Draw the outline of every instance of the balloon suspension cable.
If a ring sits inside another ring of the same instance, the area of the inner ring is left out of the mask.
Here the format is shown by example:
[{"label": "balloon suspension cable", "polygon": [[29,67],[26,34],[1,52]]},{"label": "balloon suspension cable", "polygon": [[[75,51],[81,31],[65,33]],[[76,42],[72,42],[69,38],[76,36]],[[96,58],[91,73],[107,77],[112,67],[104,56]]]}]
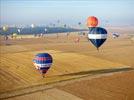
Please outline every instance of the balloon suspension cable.
[{"label": "balloon suspension cable", "polygon": [[42,77],[45,78],[45,76],[46,75],[42,74]]},{"label": "balloon suspension cable", "polygon": [[98,53],[99,52],[99,48],[97,48]]},{"label": "balloon suspension cable", "polygon": [[45,78],[45,76],[43,72],[41,70],[40,72],[42,76],[42,78]]}]

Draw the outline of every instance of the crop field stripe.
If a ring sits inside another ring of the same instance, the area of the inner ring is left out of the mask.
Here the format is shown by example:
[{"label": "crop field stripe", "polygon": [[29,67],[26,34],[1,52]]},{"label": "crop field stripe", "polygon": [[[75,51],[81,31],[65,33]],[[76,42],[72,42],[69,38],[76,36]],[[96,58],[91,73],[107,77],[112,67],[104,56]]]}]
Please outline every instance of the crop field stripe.
[{"label": "crop field stripe", "polygon": [[21,79],[20,79],[16,77],[12,74],[5,72],[7,71],[1,70],[0,69],[0,73],[8,80],[9,80],[10,84],[11,83],[17,84],[16,83],[18,84],[21,83]]}]

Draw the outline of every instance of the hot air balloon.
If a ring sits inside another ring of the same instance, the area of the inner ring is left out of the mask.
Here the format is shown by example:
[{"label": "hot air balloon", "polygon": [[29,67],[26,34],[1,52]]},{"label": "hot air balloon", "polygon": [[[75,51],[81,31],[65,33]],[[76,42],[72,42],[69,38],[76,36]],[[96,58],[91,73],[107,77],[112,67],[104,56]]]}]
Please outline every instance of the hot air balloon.
[{"label": "hot air balloon", "polygon": [[88,16],[87,23],[87,27],[96,27],[98,24],[98,19],[94,16],[90,16],[89,18]]},{"label": "hot air balloon", "polygon": [[53,61],[52,58],[52,57],[50,54],[46,53],[38,53],[33,60],[34,65],[36,68],[36,69],[40,71],[43,77],[44,77],[44,76],[48,70],[51,66]]},{"label": "hot air balloon", "polygon": [[36,26],[33,24],[31,24],[31,28],[34,28]]},{"label": "hot air balloon", "polygon": [[103,28],[99,27],[94,27],[89,30],[88,38],[97,49],[98,51],[99,49],[99,47],[104,43],[107,38],[107,30]]},{"label": "hot air balloon", "polygon": [[4,26],[2,27],[3,31],[7,31],[8,30],[8,26]]},{"label": "hot air balloon", "polygon": [[17,33],[13,33],[12,36],[15,40],[17,37]]},{"label": "hot air balloon", "polygon": [[68,27],[66,26],[68,25],[64,24],[64,28]]},{"label": "hot air balloon", "polygon": [[18,31],[19,34],[21,30],[20,29],[16,30]]},{"label": "hot air balloon", "polygon": [[113,38],[118,38],[120,35],[118,33],[114,33],[112,34]]},{"label": "hot air balloon", "polygon": [[57,20],[57,24],[59,28],[60,20]]},{"label": "hot air balloon", "polygon": [[47,33],[47,28],[44,29],[45,33]]},{"label": "hot air balloon", "polygon": [[80,22],[78,22],[79,27],[82,23]]}]

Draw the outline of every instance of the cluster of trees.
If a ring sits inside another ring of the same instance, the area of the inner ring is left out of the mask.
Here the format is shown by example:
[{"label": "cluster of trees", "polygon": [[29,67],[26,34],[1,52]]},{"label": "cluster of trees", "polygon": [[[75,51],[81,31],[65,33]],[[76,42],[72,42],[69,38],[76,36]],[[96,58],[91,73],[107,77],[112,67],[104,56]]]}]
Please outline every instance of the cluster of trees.
[{"label": "cluster of trees", "polygon": [[13,27],[9,27],[7,31],[4,31],[1,27],[0,30],[0,34],[4,34],[2,35],[7,34],[11,34],[15,33],[20,34],[35,34],[44,33],[42,34],[51,33],[57,33],[68,32],[83,31],[85,30],[81,29],[76,29],[72,28],[60,27],[33,27],[35,28],[30,27],[20,28]]}]

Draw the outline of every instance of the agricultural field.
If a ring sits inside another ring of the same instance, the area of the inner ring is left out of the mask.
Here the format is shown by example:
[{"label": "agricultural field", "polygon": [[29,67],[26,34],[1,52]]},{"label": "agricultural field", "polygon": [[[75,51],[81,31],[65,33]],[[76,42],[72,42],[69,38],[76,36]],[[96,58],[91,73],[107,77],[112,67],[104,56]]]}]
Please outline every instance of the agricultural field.
[{"label": "agricultural field", "polygon": [[[134,60],[133,62],[134,56],[134,44],[126,34],[124,34],[120,37],[114,40],[110,34],[109,35],[108,39],[100,49],[98,52],[95,47],[88,41],[86,36],[80,36],[76,33],[72,33],[68,36],[64,33],[57,35],[56,34],[50,35],[48,35],[42,38],[32,38],[34,37],[29,35],[22,38],[14,39],[13,40],[9,39],[10,40],[4,41],[1,36],[0,51],[0,98],[3,99],[8,99],[6,98],[12,99],[18,95],[23,95],[29,93],[33,93],[40,90],[44,89],[44,87],[38,89],[35,87],[39,87],[43,86],[48,85],[48,86],[53,84],[71,80],[80,79],[84,77],[88,77],[108,73],[120,72],[120,71],[124,73],[126,71],[133,70],[134,66]],[[32,61],[34,57],[37,53],[41,53],[42,52],[46,52],[51,54],[53,58],[53,62],[52,66],[48,72],[45,76],[45,78],[42,78],[41,74],[37,71],[33,65]],[[84,97],[78,96],[80,95],[74,93],[72,89],[71,91],[67,84],[66,88],[62,87],[58,87],[58,91],[57,88],[52,89],[52,91],[59,92],[70,96],[67,97],[77,98],[76,100],[82,100],[81,97],[85,100],[89,96]],[[80,37],[80,42],[76,43],[75,44],[75,39],[77,38]],[[93,90],[98,93],[101,91],[97,90]],[[103,78],[99,80],[102,80],[99,82],[102,82]],[[106,81],[109,82],[110,78]],[[47,100],[51,97],[48,96]],[[38,96],[39,94],[34,93]],[[85,82],[85,84],[88,83],[89,82]],[[48,89],[48,94],[50,93]],[[73,84],[72,88],[75,85]],[[78,85],[77,89],[80,86]],[[114,84],[114,82],[110,84]],[[76,95],[79,97],[74,96]],[[59,97],[60,99],[60,94]]]}]

